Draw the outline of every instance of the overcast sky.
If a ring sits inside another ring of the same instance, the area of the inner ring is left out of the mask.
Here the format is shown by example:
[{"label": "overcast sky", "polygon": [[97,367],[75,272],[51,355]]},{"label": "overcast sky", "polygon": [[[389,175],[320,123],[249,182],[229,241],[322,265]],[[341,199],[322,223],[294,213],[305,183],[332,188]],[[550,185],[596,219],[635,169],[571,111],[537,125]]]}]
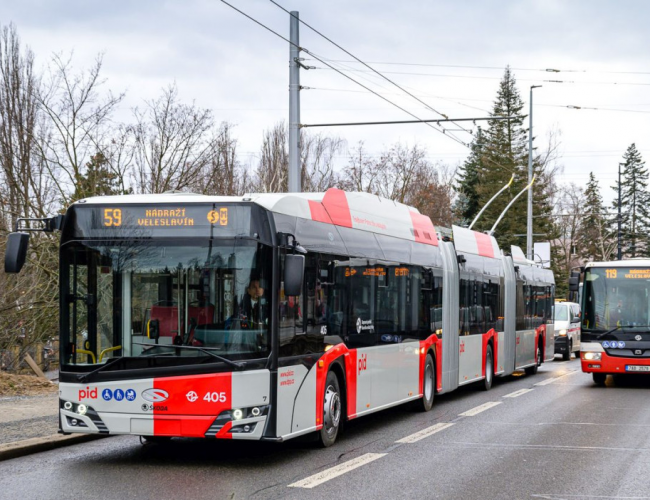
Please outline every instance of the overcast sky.
[{"label": "overcast sky", "polygon": [[[650,157],[650,29],[650,3],[642,0],[599,1],[595,0],[456,1],[332,0],[316,2],[277,0],[286,9],[300,11],[300,18],[422,99],[433,108],[452,117],[487,117],[506,64],[511,66],[527,106],[530,85],[544,85],[534,91],[534,131],[540,148],[551,130],[561,134],[562,182],[585,183],[590,170],[597,174],[605,200],[611,200],[613,183],[623,152],[633,141],[646,159]],[[38,65],[46,65],[52,52],[74,52],[75,67],[89,66],[98,53],[104,52],[105,88],[128,93],[119,113],[127,120],[130,108],[159,95],[162,88],[176,81],[182,99],[213,110],[217,120],[235,123],[241,158],[254,164],[264,130],[288,117],[289,45],[218,0],[151,1],[5,0],[0,11],[0,23],[15,22],[23,42],[34,50]],[[312,123],[409,119],[408,115],[331,70],[315,69],[301,73],[301,84],[312,89],[302,91],[301,123]],[[370,154],[377,155],[397,141],[426,147],[432,160],[456,166],[467,156],[467,148],[422,124],[413,125],[331,128],[321,130],[344,138],[351,149],[361,140]],[[421,118],[440,118],[436,114],[375,75],[352,70],[364,69],[357,63],[337,62],[348,74]],[[289,15],[265,0],[231,1],[234,5],[284,36],[289,36]],[[348,62],[351,58],[306,27],[301,25],[300,44],[324,59]],[[453,132],[462,142],[471,142],[470,134]],[[308,59],[305,64],[325,68],[322,63]],[[561,69],[559,73],[544,72],[548,68]],[[551,83],[544,80],[562,80],[567,83]],[[577,110],[565,106],[595,108]]]}]

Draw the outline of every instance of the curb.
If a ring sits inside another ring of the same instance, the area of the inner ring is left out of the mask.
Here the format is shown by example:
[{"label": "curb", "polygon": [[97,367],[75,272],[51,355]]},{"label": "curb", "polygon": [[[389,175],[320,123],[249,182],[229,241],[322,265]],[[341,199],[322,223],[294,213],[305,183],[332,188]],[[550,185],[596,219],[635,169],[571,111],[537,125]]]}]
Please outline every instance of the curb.
[{"label": "curb", "polygon": [[0,444],[0,461],[16,458],[35,453],[41,452],[103,438],[109,436],[92,434],[66,435],[57,434],[49,436],[29,439],[3,444]]}]

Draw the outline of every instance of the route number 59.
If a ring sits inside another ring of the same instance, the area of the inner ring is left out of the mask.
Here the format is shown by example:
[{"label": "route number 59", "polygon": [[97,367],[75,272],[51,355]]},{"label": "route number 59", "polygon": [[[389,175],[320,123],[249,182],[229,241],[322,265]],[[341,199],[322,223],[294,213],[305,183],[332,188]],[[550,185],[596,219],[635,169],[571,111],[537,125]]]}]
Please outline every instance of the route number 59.
[{"label": "route number 59", "polygon": [[104,209],[104,214],[103,225],[106,227],[121,226],[122,220],[122,214],[121,209]]}]

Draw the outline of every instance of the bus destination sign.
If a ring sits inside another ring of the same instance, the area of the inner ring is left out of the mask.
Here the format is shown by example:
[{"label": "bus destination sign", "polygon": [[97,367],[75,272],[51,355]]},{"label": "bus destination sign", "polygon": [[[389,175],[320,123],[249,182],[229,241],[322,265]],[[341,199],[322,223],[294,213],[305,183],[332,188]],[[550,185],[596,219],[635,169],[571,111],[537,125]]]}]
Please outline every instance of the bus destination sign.
[{"label": "bus destination sign", "polygon": [[605,272],[606,279],[643,279],[650,280],[650,269],[644,269],[640,268],[634,269],[627,269],[613,268],[611,269],[606,269]]},{"label": "bus destination sign", "polygon": [[[137,213],[132,213],[135,209],[123,208],[114,208],[108,207],[103,209],[102,226],[108,228],[119,228],[125,223],[130,227],[185,227],[198,225],[196,218],[198,214],[190,213],[187,207],[177,208],[140,208]],[[217,209],[212,209],[206,212],[205,217],[210,225],[228,226],[228,207],[222,207]],[[128,218],[124,218],[124,211],[128,211]]]},{"label": "bus destination sign", "polygon": [[106,238],[193,237],[212,237],[250,236],[252,224],[251,206],[233,204],[225,205],[196,203],[198,204],[168,205],[127,205],[75,206],[70,227],[76,237]]}]

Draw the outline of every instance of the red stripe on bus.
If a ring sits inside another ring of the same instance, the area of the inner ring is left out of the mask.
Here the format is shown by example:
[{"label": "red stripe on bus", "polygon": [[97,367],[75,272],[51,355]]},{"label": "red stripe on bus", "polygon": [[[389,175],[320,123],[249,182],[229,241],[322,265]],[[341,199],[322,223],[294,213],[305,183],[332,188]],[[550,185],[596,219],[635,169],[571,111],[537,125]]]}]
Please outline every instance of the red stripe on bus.
[{"label": "red stripe on bus", "polygon": [[357,350],[354,349],[345,354],[346,385],[347,401],[347,410],[348,418],[351,419],[356,417],[357,400]]},{"label": "red stripe on bus", "polygon": [[424,373],[424,367],[426,356],[432,346],[434,346],[433,350],[434,360],[436,371],[436,390],[441,390],[441,360],[436,360],[435,354],[440,351],[437,347],[440,340],[436,334],[432,334],[426,339],[419,342],[420,349],[419,356],[419,395],[423,397]]},{"label": "red stripe on bus", "polygon": [[313,200],[308,200],[312,220],[319,222],[327,223],[332,224],[332,221],[327,211],[324,206],[320,202]]},{"label": "red stripe on bus", "polygon": [[493,361],[493,368],[494,372],[498,372],[498,333],[493,329],[491,329],[487,333],[482,334],[482,376],[485,377],[486,375],[486,364],[487,346],[490,340],[492,340],[493,356],[492,363]]},{"label": "red stripe on bus", "polygon": [[323,198],[322,203],[330,217],[333,224],[340,226],[352,228],[352,219],[350,210],[345,191],[334,188],[328,189]]},{"label": "red stripe on bus", "polygon": [[214,420],[221,412],[232,408],[232,373],[220,373],[216,374],[154,378],[154,388],[164,390],[167,394],[167,400],[152,403],[154,422],[154,435],[169,435],[193,437],[203,437]]},{"label": "red stripe on bus", "polygon": [[409,211],[412,223],[415,241],[418,242],[435,246],[438,246],[438,241],[435,229],[429,217],[428,216],[411,211]]},{"label": "red stripe on bus", "polygon": [[317,429],[321,429],[323,425],[323,420],[325,385],[330,366],[333,361],[349,352],[347,347],[341,343],[326,351],[317,362],[316,370],[316,422],[315,422]]},{"label": "red stripe on bus", "polygon": [[490,236],[482,233],[477,232],[473,232],[476,240],[479,255],[481,256],[495,258],[494,249],[492,244],[492,240]]}]

